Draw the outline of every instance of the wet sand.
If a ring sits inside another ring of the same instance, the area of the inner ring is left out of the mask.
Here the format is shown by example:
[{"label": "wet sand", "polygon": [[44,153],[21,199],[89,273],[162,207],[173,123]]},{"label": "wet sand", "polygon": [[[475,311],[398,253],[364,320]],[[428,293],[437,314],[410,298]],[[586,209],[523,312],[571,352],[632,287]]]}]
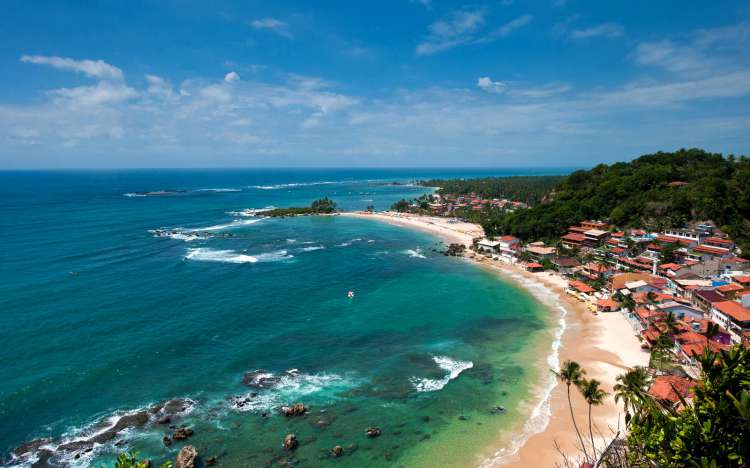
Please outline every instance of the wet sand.
[{"label": "wet sand", "polygon": [[[611,396],[616,377],[635,365],[647,365],[649,355],[640,349],[640,342],[626,318],[619,313],[605,313],[594,315],[583,303],[563,292],[568,282],[556,273],[530,273],[517,266],[476,256],[471,261],[512,281],[535,295],[549,307],[551,323],[556,324],[562,312],[560,306],[565,310],[565,326],[559,349],[559,361],[576,360],[586,371],[586,377],[599,380],[604,390],[610,394],[603,405],[594,408],[592,413],[595,443],[599,452],[616,431],[623,429],[622,411]],[[573,459],[581,458],[580,446],[572,423],[564,384],[556,385],[549,394],[548,405],[541,401],[539,418],[531,419],[518,434],[498,434],[498,443],[487,452],[493,454],[480,466],[551,467],[564,462],[560,450]],[[344,215],[371,219],[399,226],[430,232],[439,236],[446,242],[471,245],[473,239],[483,234],[480,226],[469,223],[450,223],[444,218],[395,213],[345,213]],[[588,407],[576,389],[571,388],[571,398],[575,417],[588,448],[590,441],[588,426]],[[548,387],[546,379],[539,383],[539,399],[543,398],[542,392]],[[545,360],[539,363],[541,375],[550,364]],[[540,402],[533,402],[529,410]]]}]

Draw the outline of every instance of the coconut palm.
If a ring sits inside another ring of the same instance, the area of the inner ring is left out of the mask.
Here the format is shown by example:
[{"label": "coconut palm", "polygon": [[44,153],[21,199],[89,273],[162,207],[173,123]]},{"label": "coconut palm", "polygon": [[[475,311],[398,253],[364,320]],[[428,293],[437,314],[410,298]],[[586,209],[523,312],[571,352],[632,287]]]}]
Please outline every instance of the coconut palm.
[{"label": "coconut palm", "polygon": [[558,372],[553,371],[558,379],[567,385],[567,397],[572,421],[577,435],[586,459],[589,459],[585,444],[577,425],[574,414],[570,394],[570,389],[571,385],[579,385],[586,371],[575,361],[565,360]]},{"label": "coconut palm", "polygon": [[625,419],[626,425],[629,423],[633,414],[638,414],[646,398],[646,394],[647,390],[650,385],[650,377],[645,367],[637,366],[625,373],[615,378],[618,383],[614,385],[614,398],[617,403],[622,398],[625,411]]},{"label": "coconut palm", "polygon": [[666,327],[668,332],[672,335],[679,334],[680,331],[678,327],[678,321],[671,310],[665,317],[663,322]]},{"label": "coconut palm", "polygon": [[595,406],[601,405],[608,393],[600,388],[600,382],[595,379],[588,380],[583,378],[578,384],[578,388],[588,405],[588,419],[589,429],[592,446],[592,455],[596,458],[596,452],[592,426],[592,407]]},{"label": "coconut palm", "polygon": [[707,348],[709,346],[709,342],[714,336],[718,334],[719,330],[719,325],[715,323],[711,322],[710,321],[707,325],[707,329],[705,334],[707,342],[706,344]]}]

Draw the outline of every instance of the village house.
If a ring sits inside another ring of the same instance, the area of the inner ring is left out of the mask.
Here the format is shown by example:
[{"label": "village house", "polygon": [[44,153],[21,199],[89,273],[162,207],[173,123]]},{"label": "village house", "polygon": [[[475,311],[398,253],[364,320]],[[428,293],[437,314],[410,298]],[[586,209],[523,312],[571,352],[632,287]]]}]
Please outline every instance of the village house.
[{"label": "village house", "polygon": [[550,259],[556,255],[557,249],[554,247],[547,246],[542,242],[534,242],[526,246],[525,251],[529,253],[531,257],[538,261],[541,261],[545,259]]},{"label": "village house", "polygon": [[723,328],[728,331],[733,343],[741,343],[745,333],[750,330],[750,310],[739,303],[734,301],[726,301],[713,304],[710,317],[712,321],[718,324]]},{"label": "village house", "polygon": [[558,257],[560,256],[552,258],[552,263],[555,267],[557,271],[564,275],[571,275],[575,273],[580,266],[580,262],[574,258],[568,257]]},{"label": "village house", "polygon": [[509,263],[515,262],[516,256],[517,251],[520,245],[520,240],[513,236],[506,235],[501,237],[497,239],[498,244],[497,246],[497,250],[500,256],[500,259]]},{"label": "village house", "polygon": [[692,304],[702,310],[706,314],[710,313],[714,304],[721,302],[727,301],[727,298],[719,292],[714,289],[699,289],[692,292]]}]

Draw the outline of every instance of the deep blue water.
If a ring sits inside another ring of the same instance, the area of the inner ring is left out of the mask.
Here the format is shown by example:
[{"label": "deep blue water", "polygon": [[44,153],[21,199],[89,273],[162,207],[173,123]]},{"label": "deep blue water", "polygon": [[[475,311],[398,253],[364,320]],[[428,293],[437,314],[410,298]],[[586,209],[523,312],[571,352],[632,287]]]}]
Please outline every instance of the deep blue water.
[{"label": "deep blue water", "polygon": [[[364,424],[393,424],[419,408],[437,407],[446,421],[433,423],[432,436],[448,430],[450,418],[492,403],[498,394],[519,395],[526,386],[525,371],[513,354],[545,327],[533,299],[466,263],[433,252],[437,241],[433,237],[366,220],[338,217],[307,217],[276,219],[240,215],[244,209],[305,205],[326,195],[343,209],[386,208],[399,199],[416,197],[429,189],[388,183],[435,177],[562,173],[567,170],[215,170],[0,172],[0,229],[3,241],[0,251],[0,448],[4,456],[21,443],[39,437],[74,437],[104,417],[173,397],[192,398],[197,408],[184,421],[205,429],[195,436],[202,449],[224,454],[225,460],[257,467],[276,457],[277,443],[288,428],[283,418],[240,420],[300,399],[334,413],[354,403],[360,410],[348,419],[340,415],[340,432],[309,436],[316,439],[297,453],[301,461],[316,467],[315,454]],[[133,448],[158,460],[173,457],[177,447],[165,448],[159,444],[166,428],[148,426],[133,434],[117,436],[125,445],[106,444],[75,463],[108,463],[116,451]],[[281,375],[287,368],[300,370],[282,386],[257,396],[252,411],[236,411],[224,398],[249,392],[242,384],[243,372],[257,369]],[[405,454],[405,445],[376,456],[362,449],[351,460],[352,466],[385,465]],[[448,365],[474,364],[457,379],[438,385],[449,371],[441,357],[450,358]],[[158,190],[177,190],[173,195],[125,196]],[[253,434],[253,443],[237,435],[238,423]],[[456,406],[457,396],[469,391],[465,404]],[[264,456],[250,460],[248,453],[264,449]],[[167,230],[173,237],[157,237],[152,230]],[[442,388],[425,393],[425,384]]]}]

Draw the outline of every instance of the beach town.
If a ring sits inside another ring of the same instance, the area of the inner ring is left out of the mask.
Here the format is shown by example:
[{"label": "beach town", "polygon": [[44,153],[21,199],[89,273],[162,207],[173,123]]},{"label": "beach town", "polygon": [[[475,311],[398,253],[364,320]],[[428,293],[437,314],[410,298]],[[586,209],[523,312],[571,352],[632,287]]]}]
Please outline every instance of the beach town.
[{"label": "beach town", "polygon": [[[437,234],[447,243],[458,243],[466,246],[465,257],[534,292],[541,290],[553,291],[565,311],[560,360],[575,360],[589,370],[588,375],[601,381],[606,391],[611,394],[618,375],[637,367],[647,368],[651,377],[648,394],[656,400],[676,410],[690,401],[700,372],[698,358],[706,348],[717,353],[736,344],[750,346],[750,261],[740,257],[731,239],[710,223],[700,223],[688,229],[669,229],[659,232],[636,229],[618,231],[604,221],[589,220],[570,227],[557,245],[547,245],[541,242],[524,243],[514,236],[485,237],[481,226],[450,216],[458,205],[480,208],[489,204],[515,209],[521,206],[520,202],[482,199],[473,194],[465,197],[448,196],[431,204],[434,216],[404,212],[362,212],[349,214]],[[576,454],[580,447],[570,423],[563,385],[558,385],[549,396],[549,417],[544,427],[533,429],[524,442],[514,449],[503,449],[488,465],[519,466],[553,466],[563,458]],[[609,399],[597,411],[594,423],[601,437],[600,460],[605,458],[626,432],[622,406]],[[576,418],[585,419],[585,402],[580,397],[576,404]]]}]

